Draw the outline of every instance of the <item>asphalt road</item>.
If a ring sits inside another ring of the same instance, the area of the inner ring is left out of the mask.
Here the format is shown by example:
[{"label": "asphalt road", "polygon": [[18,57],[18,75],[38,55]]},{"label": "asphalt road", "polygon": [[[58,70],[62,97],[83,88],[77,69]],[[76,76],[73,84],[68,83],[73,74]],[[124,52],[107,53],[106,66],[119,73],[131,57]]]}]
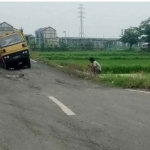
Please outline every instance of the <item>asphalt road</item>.
[{"label": "asphalt road", "polygon": [[45,65],[39,62],[32,62],[32,68],[30,69],[13,70],[8,71],[1,68],[0,71],[0,150],[150,150],[150,93],[139,92],[137,91],[130,91],[123,89],[111,88],[70,76],[57,69]]}]

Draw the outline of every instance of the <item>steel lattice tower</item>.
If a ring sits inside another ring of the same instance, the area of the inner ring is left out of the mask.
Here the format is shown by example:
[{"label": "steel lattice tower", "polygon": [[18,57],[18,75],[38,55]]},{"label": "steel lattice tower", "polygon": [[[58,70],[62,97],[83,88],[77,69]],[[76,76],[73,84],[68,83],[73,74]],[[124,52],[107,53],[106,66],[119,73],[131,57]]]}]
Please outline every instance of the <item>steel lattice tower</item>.
[{"label": "steel lattice tower", "polygon": [[84,31],[83,22],[83,18],[86,18],[82,15],[86,13],[83,12],[83,8],[84,10],[85,8],[84,9],[82,4],[80,4],[78,8],[79,10],[78,14],[79,13],[80,14],[79,19],[80,17],[80,27],[79,36],[82,38],[84,35]]}]

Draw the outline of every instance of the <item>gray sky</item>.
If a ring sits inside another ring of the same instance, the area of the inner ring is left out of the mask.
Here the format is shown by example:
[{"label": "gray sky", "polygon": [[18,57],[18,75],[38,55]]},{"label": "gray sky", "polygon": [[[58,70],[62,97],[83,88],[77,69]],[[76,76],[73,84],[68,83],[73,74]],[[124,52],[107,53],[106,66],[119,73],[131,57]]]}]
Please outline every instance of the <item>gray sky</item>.
[{"label": "gray sky", "polygon": [[[8,23],[12,25],[16,28],[23,27],[25,34],[34,34],[35,30],[41,27],[45,27],[50,26],[57,30],[58,37],[63,37],[65,36],[63,32],[65,29],[67,36],[72,37],[79,37],[79,30],[80,22],[78,16],[79,16],[78,12],[79,10],[77,9],[81,3],[77,2],[19,2],[0,2],[0,22],[6,21]],[[121,33],[121,29],[125,29],[131,26],[139,26],[140,22],[150,17],[150,2],[83,2],[85,15],[84,24],[84,32],[85,37],[93,37],[102,38],[103,36],[107,38],[118,38]]]}]

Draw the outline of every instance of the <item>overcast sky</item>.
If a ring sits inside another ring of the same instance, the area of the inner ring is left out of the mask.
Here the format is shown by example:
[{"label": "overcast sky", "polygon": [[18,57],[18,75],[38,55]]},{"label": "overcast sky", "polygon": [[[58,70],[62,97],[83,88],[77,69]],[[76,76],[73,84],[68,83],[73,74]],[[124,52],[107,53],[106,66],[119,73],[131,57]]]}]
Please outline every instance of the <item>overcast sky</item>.
[{"label": "overcast sky", "polygon": [[79,31],[80,21],[78,17],[79,16],[78,11],[79,4],[83,4],[84,8],[85,16],[86,17],[83,22],[84,24],[84,37],[102,38],[103,36],[106,38],[118,38],[121,33],[121,29],[125,29],[131,26],[139,26],[140,22],[150,17],[150,2],[91,2],[84,2],[82,3],[76,2],[21,2],[0,2],[0,22],[5,21],[10,24],[16,28],[23,28],[25,33],[34,35],[34,31],[38,29],[38,28],[51,26],[52,28],[56,29],[58,37],[65,37],[63,31],[66,31],[68,37],[79,37]]}]

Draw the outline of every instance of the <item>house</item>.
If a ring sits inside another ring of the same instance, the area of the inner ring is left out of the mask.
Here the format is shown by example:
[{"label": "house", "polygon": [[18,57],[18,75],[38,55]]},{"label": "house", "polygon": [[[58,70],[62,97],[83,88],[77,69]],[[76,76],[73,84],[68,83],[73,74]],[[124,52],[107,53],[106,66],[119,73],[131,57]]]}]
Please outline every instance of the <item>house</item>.
[{"label": "house", "polygon": [[10,31],[18,30],[16,29],[11,25],[5,22],[1,22],[3,23],[0,23],[0,35]]},{"label": "house", "polygon": [[39,29],[35,31],[35,36],[36,44],[40,47],[44,46],[45,47],[51,47],[58,46],[59,44],[59,40],[56,33],[56,30],[51,27],[46,27],[42,28],[39,28]]}]

